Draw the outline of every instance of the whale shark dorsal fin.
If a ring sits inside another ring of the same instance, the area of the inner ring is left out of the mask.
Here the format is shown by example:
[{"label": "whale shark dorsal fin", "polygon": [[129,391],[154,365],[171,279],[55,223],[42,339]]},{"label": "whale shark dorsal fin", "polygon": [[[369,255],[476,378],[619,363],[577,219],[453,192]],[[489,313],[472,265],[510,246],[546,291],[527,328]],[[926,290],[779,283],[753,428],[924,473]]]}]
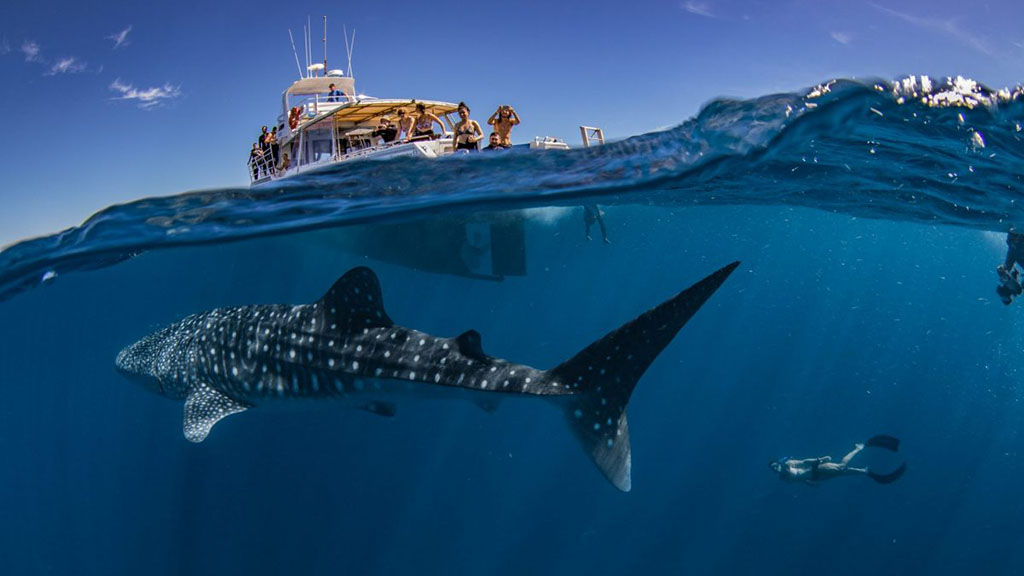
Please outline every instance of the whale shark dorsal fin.
[{"label": "whale shark dorsal fin", "polygon": [[339,278],[323,297],[318,301],[332,318],[341,332],[353,332],[364,328],[381,327],[389,327],[395,325],[384,310],[381,287],[378,279],[374,272],[365,266],[352,269]]},{"label": "whale shark dorsal fin", "polygon": [[192,387],[185,402],[183,426],[184,436],[188,441],[198,443],[205,439],[214,425],[222,418],[245,410],[249,407],[234,400],[204,383],[200,382]]},{"label": "whale shark dorsal fin", "polygon": [[464,356],[481,361],[487,361],[491,359],[483,352],[482,345],[482,340],[480,334],[476,331],[471,329],[459,335],[455,340],[459,350]]}]

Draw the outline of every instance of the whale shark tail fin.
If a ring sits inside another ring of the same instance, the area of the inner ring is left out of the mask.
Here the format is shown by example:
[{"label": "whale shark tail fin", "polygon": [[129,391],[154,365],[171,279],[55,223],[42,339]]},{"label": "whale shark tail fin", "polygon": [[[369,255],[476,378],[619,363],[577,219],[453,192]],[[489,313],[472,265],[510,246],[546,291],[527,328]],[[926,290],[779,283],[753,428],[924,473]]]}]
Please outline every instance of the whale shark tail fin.
[{"label": "whale shark tail fin", "polygon": [[601,338],[567,361],[550,371],[553,380],[576,392],[565,399],[566,416],[575,435],[601,471],[620,490],[627,492],[631,489],[631,461],[626,406],[637,383],[649,366],[687,322],[738,266],[740,262],[733,262],[708,276],[694,285]]}]

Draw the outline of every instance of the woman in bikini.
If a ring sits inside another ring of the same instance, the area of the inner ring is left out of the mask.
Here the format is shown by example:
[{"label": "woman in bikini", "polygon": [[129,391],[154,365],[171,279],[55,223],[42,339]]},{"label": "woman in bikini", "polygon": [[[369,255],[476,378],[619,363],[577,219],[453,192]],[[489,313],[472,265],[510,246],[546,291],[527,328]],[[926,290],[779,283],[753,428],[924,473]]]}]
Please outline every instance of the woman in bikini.
[{"label": "woman in bikini", "polygon": [[458,113],[460,117],[460,121],[454,126],[454,142],[456,151],[462,150],[479,151],[479,143],[483,138],[483,132],[479,123],[469,118],[470,112],[468,107],[464,102],[460,102],[458,106]]},{"label": "woman in bikini", "polygon": [[488,120],[488,124],[494,127],[494,131],[498,134],[501,139],[501,143],[506,146],[511,146],[510,134],[512,127],[520,124],[520,120],[514,109],[510,106],[502,104]]},{"label": "woman in bikini", "polygon": [[414,122],[411,139],[433,139],[437,137],[432,128],[435,121],[441,128],[441,134],[444,134],[445,130],[444,125],[436,115],[426,112],[424,104],[420,103],[416,104],[417,115]]},{"label": "woman in bikini", "polygon": [[412,137],[412,131],[414,119],[411,116],[407,115],[404,109],[399,109],[397,112],[398,119],[397,123],[398,129],[398,134],[397,139],[407,141]]}]

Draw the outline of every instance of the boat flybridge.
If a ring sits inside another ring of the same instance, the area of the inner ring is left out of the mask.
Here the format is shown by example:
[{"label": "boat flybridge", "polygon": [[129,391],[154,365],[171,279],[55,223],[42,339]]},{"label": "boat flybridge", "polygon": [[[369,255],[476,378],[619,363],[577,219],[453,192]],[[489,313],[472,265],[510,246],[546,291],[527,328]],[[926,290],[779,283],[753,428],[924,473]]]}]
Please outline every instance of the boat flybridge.
[{"label": "boat flybridge", "polygon": [[[380,159],[408,156],[435,158],[453,153],[451,133],[456,122],[457,105],[449,102],[405,99],[379,99],[357,94],[353,78],[338,70],[332,70],[325,75],[300,78],[282,93],[282,113],[277,120],[277,149],[272,153],[267,149],[262,156],[249,158],[250,177],[254,185],[358,159]],[[383,118],[397,126],[397,112],[401,109],[412,115],[418,103],[447,124],[446,134],[436,139],[385,142],[373,133]],[[331,84],[341,95],[329,95]]]}]

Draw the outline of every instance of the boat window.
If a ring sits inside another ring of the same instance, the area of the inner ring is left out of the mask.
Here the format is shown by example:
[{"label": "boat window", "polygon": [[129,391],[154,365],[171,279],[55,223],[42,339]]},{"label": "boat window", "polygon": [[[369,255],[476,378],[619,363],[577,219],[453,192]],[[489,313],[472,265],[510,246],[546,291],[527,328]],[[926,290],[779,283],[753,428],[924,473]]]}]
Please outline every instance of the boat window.
[{"label": "boat window", "polygon": [[328,117],[327,121],[321,121],[308,127],[304,131],[303,143],[304,149],[301,158],[301,164],[304,165],[316,163],[322,161],[330,160],[332,156],[332,125]]}]

